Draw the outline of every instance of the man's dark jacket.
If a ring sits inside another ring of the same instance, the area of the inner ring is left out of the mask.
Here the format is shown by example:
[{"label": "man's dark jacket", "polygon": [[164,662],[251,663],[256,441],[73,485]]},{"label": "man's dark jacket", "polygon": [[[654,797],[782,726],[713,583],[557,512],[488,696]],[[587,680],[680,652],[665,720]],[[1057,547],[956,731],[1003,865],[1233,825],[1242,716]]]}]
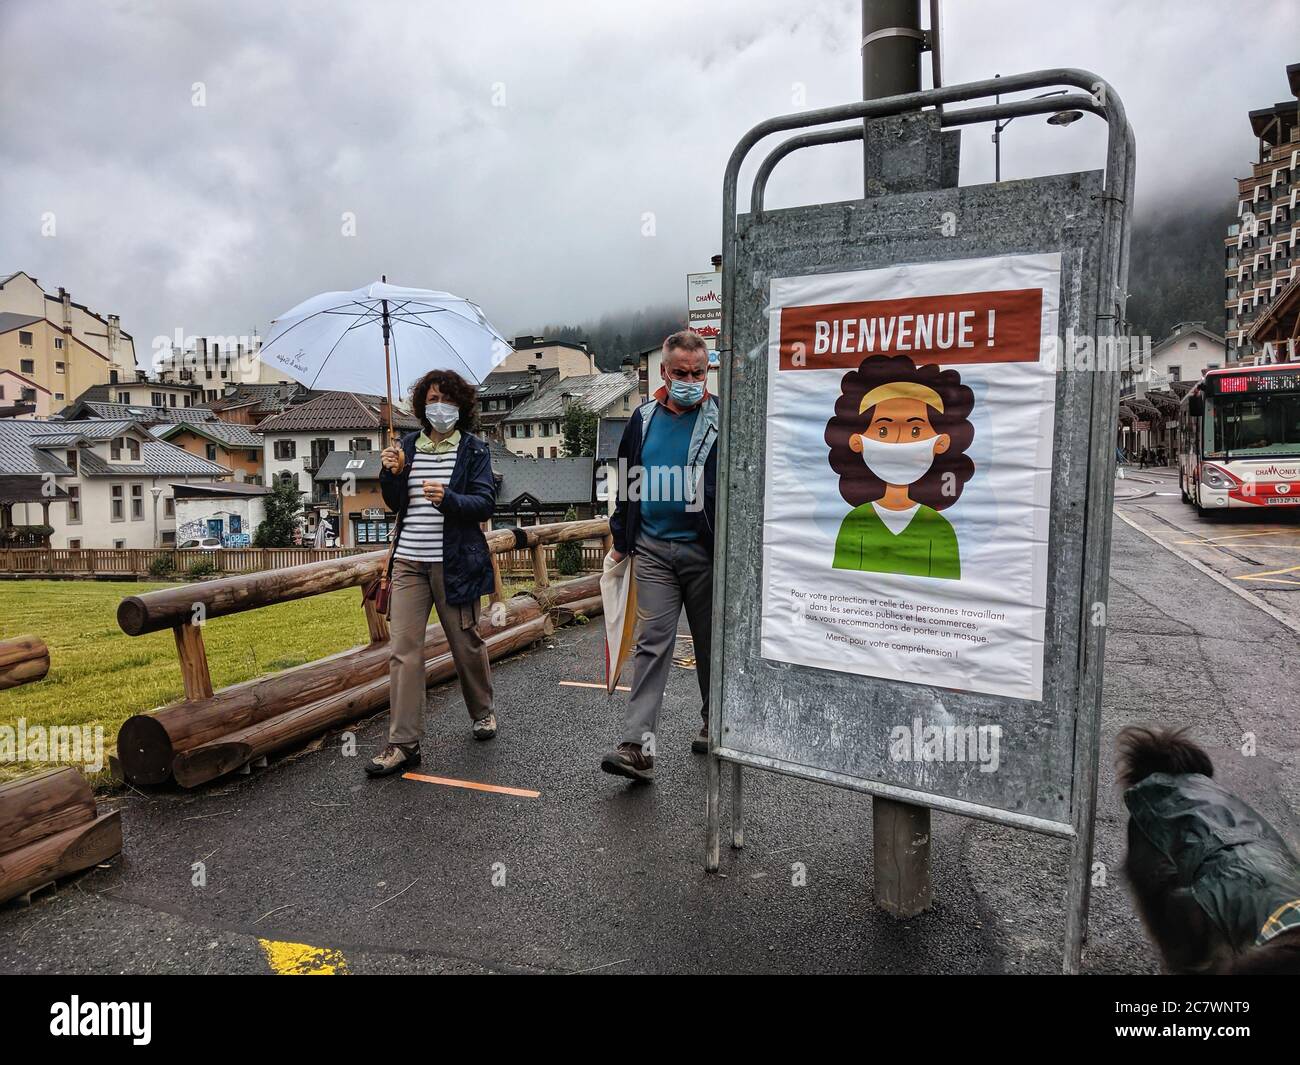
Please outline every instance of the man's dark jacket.
[{"label": "man's dark jacket", "polygon": [[[695,447],[697,454],[687,454],[688,466],[703,462],[702,484],[703,504],[698,510],[687,510],[694,520],[699,541],[712,555],[714,543],[717,454],[717,431],[710,428]],[[634,553],[641,522],[640,492],[635,500],[628,500],[627,486],[615,470],[618,492],[615,510],[609,519],[614,549],[623,555]],[[662,387],[657,396],[637,409],[630,418],[620,442],[618,453],[619,465],[624,471],[641,467],[644,436],[644,414],[667,394]],[[705,417],[704,405],[712,405],[711,413],[716,421],[718,399],[707,394],[703,401],[698,417]]]},{"label": "man's dark jacket", "polygon": [[[477,437],[462,432],[454,467],[438,509],[443,515],[443,568],[445,595],[448,603],[455,605],[472,602],[493,590],[493,577],[490,556],[480,523],[489,519],[494,512],[496,492],[488,445]],[[415,445],[420,431],[413,431],[400,438],[406,461],[399,475],[381,467],[380,486],[385,504],[398,515],[398,541],[400,547],[400,524],[408,503],[408,480],[416,452]]]}]

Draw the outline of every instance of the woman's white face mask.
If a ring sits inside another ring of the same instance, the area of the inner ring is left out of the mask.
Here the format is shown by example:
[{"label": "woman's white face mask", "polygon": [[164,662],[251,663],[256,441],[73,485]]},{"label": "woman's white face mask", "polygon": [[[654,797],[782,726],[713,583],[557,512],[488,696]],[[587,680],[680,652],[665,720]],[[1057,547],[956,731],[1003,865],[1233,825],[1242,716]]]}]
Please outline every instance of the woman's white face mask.
[{"label": "woman's white face mask", "polygon": [[870,438],[864,434],[860,438],[864,463],[886,484],[898,486],[910,485],[921,479],[929,470],[933,463],[939,436],[917,441],[894,443]]},{"label": "woman's white face mask", "polygon": [[460,414],[459,407],[454,404],[443,402],[435,402],[427,405],[425,412],[426,419],[435,430],[440,433],[447,433],[457,424]]}]

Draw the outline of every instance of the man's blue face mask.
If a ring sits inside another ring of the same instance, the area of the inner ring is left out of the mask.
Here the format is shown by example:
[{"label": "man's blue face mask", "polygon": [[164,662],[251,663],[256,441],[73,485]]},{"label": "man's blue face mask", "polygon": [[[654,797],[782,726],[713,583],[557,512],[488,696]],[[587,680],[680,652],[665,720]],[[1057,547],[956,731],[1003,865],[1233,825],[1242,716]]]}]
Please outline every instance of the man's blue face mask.
[{"label": "man's blue face mask", "polygon": [[704,392],[704,384],[700,382],[690,382],[673,379],[669,381],[668,391],[671,398],[679,407],[688,408],[694,406],[702,400]]}]

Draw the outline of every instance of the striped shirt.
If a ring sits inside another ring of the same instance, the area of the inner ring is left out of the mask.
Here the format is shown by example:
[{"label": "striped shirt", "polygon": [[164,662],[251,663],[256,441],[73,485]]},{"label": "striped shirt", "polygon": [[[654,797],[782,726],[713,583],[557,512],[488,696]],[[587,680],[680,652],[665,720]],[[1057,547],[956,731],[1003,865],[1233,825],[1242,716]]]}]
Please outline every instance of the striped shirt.
[{"label": "striped shirt", "polygon": [[451,449],[436,453],[415,452],[408,483],[408,504],[400,526],[395,557],[420,562],[441,562],[443,557],[443,514],[424,496],[423,481],[449,483],[457,457],[457,449]]}]

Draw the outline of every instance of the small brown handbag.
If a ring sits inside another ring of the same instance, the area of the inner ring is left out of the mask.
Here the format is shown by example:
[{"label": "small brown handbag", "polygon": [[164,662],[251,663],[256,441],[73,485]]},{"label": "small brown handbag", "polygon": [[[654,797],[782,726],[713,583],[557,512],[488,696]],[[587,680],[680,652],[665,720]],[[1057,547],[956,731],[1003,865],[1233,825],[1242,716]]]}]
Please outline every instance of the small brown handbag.
[{"label": "small brown handbag", "polygon": [[394,562],[394,555],[400,533],[401,520],[400,515],[395,526],[385,567],[384,573],[366,585],[363,590],[364,599],[373,601],[377,611],[386,618],[390,618],[392,579],[392,573]]}]

